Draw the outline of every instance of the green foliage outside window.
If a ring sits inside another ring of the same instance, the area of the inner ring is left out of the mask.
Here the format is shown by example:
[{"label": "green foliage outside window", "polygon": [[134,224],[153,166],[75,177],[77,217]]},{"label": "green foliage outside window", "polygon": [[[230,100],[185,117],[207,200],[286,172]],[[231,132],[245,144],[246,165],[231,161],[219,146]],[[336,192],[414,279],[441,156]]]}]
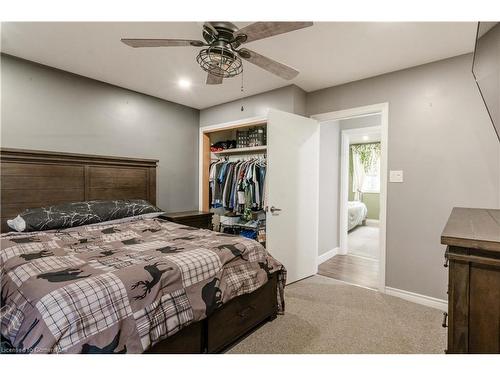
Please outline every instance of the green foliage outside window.
[{"label": "green foliage outside window", "polygon": [[381,147],[379,142],[377,143],[373,143],[359,144],[351,145],[351,149],[353,153],[359,155],[362,164],[366,173],[367,173],[376,165],[377,161],[380,157]]}]

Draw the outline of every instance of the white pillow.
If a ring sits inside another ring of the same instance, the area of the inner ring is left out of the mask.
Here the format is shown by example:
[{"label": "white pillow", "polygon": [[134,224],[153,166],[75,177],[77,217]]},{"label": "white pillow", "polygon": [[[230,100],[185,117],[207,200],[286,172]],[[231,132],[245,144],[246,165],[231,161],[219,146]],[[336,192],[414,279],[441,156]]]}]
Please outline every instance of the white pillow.
[{"label": "white pillow", "polygon": [[24,219],[19,215],[16,218],[8,220],[7,221],[8,226],[12,229],[19,232],[23,232],[26,228],[26,223]]}]

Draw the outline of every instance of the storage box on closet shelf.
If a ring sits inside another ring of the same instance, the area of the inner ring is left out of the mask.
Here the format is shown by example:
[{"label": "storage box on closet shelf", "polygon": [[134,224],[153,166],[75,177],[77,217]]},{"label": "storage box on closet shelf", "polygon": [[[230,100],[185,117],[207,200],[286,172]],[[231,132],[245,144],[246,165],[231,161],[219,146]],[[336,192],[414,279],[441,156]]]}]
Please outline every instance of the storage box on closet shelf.
[{"label": "storage box on closet shelf", "polygon": [[260,126],[258,127],[254,127],[247,130],[236,130],[236,148],[244,148],[251,147],[266,146],[266,131],[264,127]]},{"label": "storage box on closet shelf", "polygon": [[241,148],[248,147],[248,131],[246,130],[237,130],[236,133],[236,141],[237,145],[236,146],[237,148]]},{"label": "storage box on closet shelf", "polygon": [[240,221],[240,216],[230,216],[220,215],[220,224],[224,226],[232,226],[237,225]]},{"label": "storage box on closet shelf", "polygon": [[256,128],[251,128],[249,131],[248,138],[249,138],[248,142],[248,146],[250,147],[263,146],[265,143],[265,135],[266,133],[263,127],[254,127]]}]

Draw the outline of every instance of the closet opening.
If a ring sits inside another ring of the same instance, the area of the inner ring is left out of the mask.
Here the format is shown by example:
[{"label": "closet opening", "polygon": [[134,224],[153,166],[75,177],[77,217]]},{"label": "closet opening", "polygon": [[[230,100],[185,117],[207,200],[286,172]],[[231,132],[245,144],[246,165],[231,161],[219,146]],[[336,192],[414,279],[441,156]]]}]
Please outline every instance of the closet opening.
[{"label": "closet opening", "polygon": [[320,203],[320,209],[318,263],[318,274],[367,288],[385,291],[385,244],[387,156],[387,126],[388,110],[386,104],[352,109],[335,113],[316,116],[320,121]]},{"label": "closet opening", "polygon": [[266,182],[267,160],[267,124],[264,120],[231,126],[224,126],[211,130],[204,131],[202,135],[202,180],[200,196],[202,210],[213,212],[213,230],[225,233],[238,235],[256,240],[266,246]]},{"label": "closet opening", "polygon": [[[226,123],[204,126],[199,129],[199,208],[204,211],[213,210],[214,229],[253,238],[262,244],[270,254],[281,262],[287,269],[287,284],[312,276],[317,274],[319,189],[319,140],[320,126],[317,120],[269,108],[265,115]],[[229,177],[233,185],[225,183],[220,194],[223,180]],[[220,163],[216,169],[213,163]],[[231,173],[232,166],[233,178],[227,172]]]}]

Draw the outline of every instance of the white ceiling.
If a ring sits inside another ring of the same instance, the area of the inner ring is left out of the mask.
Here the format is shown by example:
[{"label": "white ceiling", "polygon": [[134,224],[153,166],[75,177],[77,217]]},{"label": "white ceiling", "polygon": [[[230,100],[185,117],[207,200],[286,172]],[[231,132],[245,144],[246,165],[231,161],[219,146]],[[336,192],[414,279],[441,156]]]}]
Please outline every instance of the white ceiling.
[{"label": "white ceiling", "polygon": [[[242,96],[240,77],[225,80],[223,85],[205,86],[206,75],[196,63],[195,57],[199,49],[194,47],[178,47],[133,49],[119,42],[121,37],[152,38],[182,38],[201,39],[201,22],[166,22],[162,23],[116,22],[95,23],[42,22],[38,23],[2,23],[1,50],[6,53],[154,96],[200,109],[237,99]],[[308,28],[249,43],[247,47],[300,70],[300,74],[293,81],[286,81],[248,63],[244,63],[244,84],[246,96],[289,85],[293,83],[308,92],[397,70],[473,51],[476,23],[428,22],[391,23],[375,22],[319,22]],[[189,90],[181,89],[178,85],[179,78],[188,78],[193,84]],[[236,23],[240,28],[248,23]]]},{"label": "white ceiling", "polygon": [[380,133],[367,133],[365,134],[354,134],[349,137],[349,142],[352,146],[353,145],[364,143],[380,142],[381,136],[380,138]]},{"label": "white ceiling", "polygon": [[365,143],[380,142],[381,140],[381,136],[380,132],[374,132],[373,131],[369,132],[356,134],[352,134],[349,138],[350,144],[360,144]]}]

